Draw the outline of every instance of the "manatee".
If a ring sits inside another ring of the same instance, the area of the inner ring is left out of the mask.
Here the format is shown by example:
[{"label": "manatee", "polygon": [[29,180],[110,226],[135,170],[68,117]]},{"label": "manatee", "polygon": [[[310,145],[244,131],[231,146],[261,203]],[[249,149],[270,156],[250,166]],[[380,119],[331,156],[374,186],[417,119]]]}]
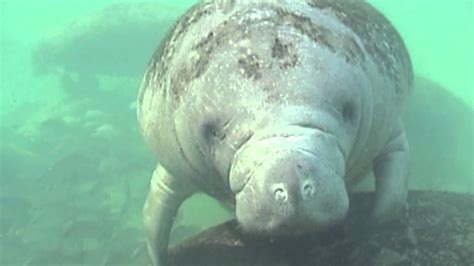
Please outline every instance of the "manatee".
[{"label": "manatee", "polygon": [[416,77],[414,83],[414,92],[406,103],[402,117],[405,124],[407,136],[410,140],[411,159],[410,164],[410,187],[418,189],[443,190],[461,192],[474,193],[474,166],[471,161],[474,156],[474,108],[451,93],[449,89],[443,87],[434,81],[423,77]]},{"label": "manatee", "polygon": [[324,230],[343,221],[349,208],[349,194],[356,183],[370,171],[374,172],[376,183],[375,196],[367,222],[379,225],[406,215],[407,180],[409,149],[400,115],[405,100],[412,90],[413,72],[409,55],[401,37],[385,17],[364,1],[336,1],[328,0],[294,1],[237,0],[233,1],[201,1],[180,18],[154,54],[143,78],[138,97],[137,113],[142,135],[157,156],[159,162],[153,174],[143,213],[149,254],[154,265],[166,265],[170,230],[176,212],[185,199],[197,192],[203,192],[234,208],[238,224],[247,234],[280,237]]},{"label": "manatee", "polygon": [[144,65],[154,50],[155,42],[161,39],[175,19],[181,14],[181,10],[154,3],[129,3],[127,4],[113,4],[91,13],[77,18],[67,25],[51,32],[42,37],[35,46],[32,54],[31,61],[34,74],[39,76],[48,75],[58,76],[61,87],[67,95],[76,98],[86,98],[101,99],[109,96],[110,90],[105,90],[101,86],[100,77],[115,76],[122,78],[135,78],[141,74]]},{"label": "manatee", "polygon": [[97,82],[90,80],[91,76],[102,75],[134,76],[143,71],[143,65],[154,50],[153,41],[158,40],[166,33],[166,29],[171,25],[181,11],[161,4],[149,3],[129,3],[125,4],[114,4],[76,19],[64,27],[45,35],[35,46],[31,58],[34,73],[38,75],[73,73],[77,74],[79,79],[84,79],[88,82]]}]

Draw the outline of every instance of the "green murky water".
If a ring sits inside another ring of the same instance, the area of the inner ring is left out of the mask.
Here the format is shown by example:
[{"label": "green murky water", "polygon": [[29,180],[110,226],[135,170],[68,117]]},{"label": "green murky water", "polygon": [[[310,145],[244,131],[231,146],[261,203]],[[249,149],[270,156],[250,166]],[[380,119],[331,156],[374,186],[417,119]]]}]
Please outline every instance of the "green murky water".
[{"label": "green murky water", "polygon": [[[155,1],[153,5],[130,1],[120,1],[0,0],[0,138],[0,265],[118,265],[142,265],[146,259],[141,220],[141,210],[155,161],[138,132],[135,111],[135,99],[144,68],[161,37],[171,24],[193,1]],[[441,1],[414,0],[379,0],[371,2],[389,18],[401,33],[410,51],[417,78],[414,96],[410,100],[404,116],[412,151],[410,188],[474,193],[474,0]],[[172,237],[174,243],[208,226],[227,219],[231,214],[217,203],[201,194],[185,203],[176,219]],[[370,188],[370,182],[364,182],[360,189]]]}]

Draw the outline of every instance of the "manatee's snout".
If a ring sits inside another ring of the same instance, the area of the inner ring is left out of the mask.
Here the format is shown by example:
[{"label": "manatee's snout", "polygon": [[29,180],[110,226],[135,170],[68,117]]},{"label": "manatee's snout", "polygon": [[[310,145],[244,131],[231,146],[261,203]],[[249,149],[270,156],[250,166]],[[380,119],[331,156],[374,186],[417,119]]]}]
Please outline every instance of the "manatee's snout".
[{"label": "manatee's snout", "polygon": [[260,172],[264,181],[264,189],[265,193],[268,193],[269,201],[275,201],[275,205],[283,207],[288,204],[304,203],[305,200],[310,200],[314,193],[316,185],[311,175],[311,166],[301,153],[295,150],[291,150],[289,151],[281,152],[281,154],[276,154],[274,158],[261,166]]},{"label": "manatee's snout", "polygon": [[298,147],[282,148],[278,145],[257,145],[242,152],[231,171],[231,187],[236,194],[236,216],[242,226],[245,230],[259,233],[286,234],[293,234],[311,230],[318,230],[334,224],[342,220],[346,215],[348,208],[348,198],[344,181],[342,177],[338,176],[330,164],[315,153]]}]

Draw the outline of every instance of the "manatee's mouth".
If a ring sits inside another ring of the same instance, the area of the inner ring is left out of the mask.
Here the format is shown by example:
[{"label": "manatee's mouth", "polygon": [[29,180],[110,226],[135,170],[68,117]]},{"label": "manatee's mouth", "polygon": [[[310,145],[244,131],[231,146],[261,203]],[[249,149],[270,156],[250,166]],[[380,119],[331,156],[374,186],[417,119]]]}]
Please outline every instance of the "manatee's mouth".
[{"label": "manatee's mouth", "polygon": [[[254,169],[246,175],[241,187],[240,188],[235,190],[234,192],[236,196],[236,197],[240,195],[251,182],[255,177],[254,170],[256,169]],[[317,159],[329,166],[329,164],[323,160],[321,156],[310,150],[305,148],[300,147],[296,147],[295,150],[296,150],[311,157],[313,157]],[[275,151],[268,155],[263,159],[257,163],[258,164],[254,167],[257,169],[263,164],[267,161],[271,159],[276,155],[282,152],[284,152],[284,150],[275,150]],[[297,137],[297,134],[293,136]],[[264,140],[266,139],[261,139]]]},{"label": "manatee's mouth", "polygon": [[237,198],[244,190],[253,178],[255,176],[252,174],[246,176],[244,181],[241,187],[239,188],[234,192],[236,197]]},{"label": "manatee's mouth", "polygon": [[[263,134],[261,136],[257,136],[257,134],[251,131],[246,137],[242,139],[239,143],[234,149],[236,154],[243,148],[249,144],[247,143],[253,143],[270,139],[279,138],[297,137],[306,135],[306,133],[298,132],[300,133],[275,132]],[[290,127],[295,127],[304,129],[315,130],[329,135],[334,136],[334,134],[326,129],[318,126],[311,123],[295,123],[287,125]]]},{"label": "manatee's mouth", "polygon": [[244,181],[242,183],[241,187],[235,190],[234,192],[237,197],[241,192],[245,191],[244,190],[248,185],[254,179],[255,175],[255,170],[257,169],[263,164],[270,159],[275,155],[281,152],[281,150],[277,150],[271,153],[266,156],[255,165],[255,169],[253,169],[250,171],[248,173],[245,177]]},{"label": "manatee's mouth", "polygon": [[[313,123],[294,123],[296,124],[291,124],[291,126],[299,127],[304,129],[315,130],[336,140],[335,143],[336,144],[339,151],[343,157],[343,158],[347,158],[343,148],[341,144],[336,136],[336,134],[328,129],[317,125]],[[309,152],[309,150],[305,149],[303,149],[303,151],[308,152],[314,155],[316,155],[312,152]]]},{"label": "manatee's mouth", "polygon": [[235,150],[235,154],[236,154],[251,140],[255,134],[252,132],[246,136],[238,143],[234,149]]}]

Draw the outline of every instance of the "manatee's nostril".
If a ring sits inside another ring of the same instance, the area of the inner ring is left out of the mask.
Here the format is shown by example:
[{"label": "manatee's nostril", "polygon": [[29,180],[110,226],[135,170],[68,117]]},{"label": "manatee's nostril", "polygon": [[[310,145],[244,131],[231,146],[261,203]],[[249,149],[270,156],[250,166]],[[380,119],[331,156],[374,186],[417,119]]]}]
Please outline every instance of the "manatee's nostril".
[{"label": "manatee's nostril", "polygon": [[288,194],[286,190],[281,186],[279,186],[274,189],[274,196],[275,200],[276,200],[280,202],[286,202],[288,198]]},{"label": "manatee's nostril", "polygon": [[305,182],[305,184],[303,186],[303,192],[304,196],[309,196],[313,194],[314,192],[314,186],[309,182]]}]

